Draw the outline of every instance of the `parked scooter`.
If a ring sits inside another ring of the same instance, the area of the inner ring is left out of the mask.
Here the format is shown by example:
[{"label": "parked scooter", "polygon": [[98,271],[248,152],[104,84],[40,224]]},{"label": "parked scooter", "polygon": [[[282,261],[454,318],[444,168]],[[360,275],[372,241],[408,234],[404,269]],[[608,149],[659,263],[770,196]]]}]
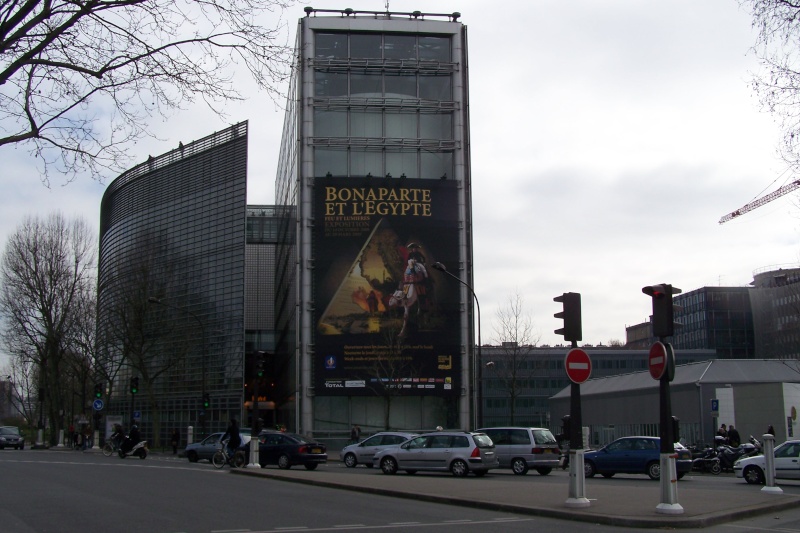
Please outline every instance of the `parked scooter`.
[{"label": "parked scooter", "polygon": [[124,459],[129,455],[138,457],[141,459],[145,459],[148,451],[147,446],[147,441],[145,440],[138,443],[128,450],[127,446],[124,443],[118,450],[119,457]]}]

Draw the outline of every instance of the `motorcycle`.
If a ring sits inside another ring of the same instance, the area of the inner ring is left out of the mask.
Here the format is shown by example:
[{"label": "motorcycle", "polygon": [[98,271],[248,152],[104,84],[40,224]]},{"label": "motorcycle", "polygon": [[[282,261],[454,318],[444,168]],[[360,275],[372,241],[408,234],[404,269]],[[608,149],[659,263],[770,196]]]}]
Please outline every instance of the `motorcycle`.
[{"label": "motorcycle", "polygon": [[720,474],[722,470],[719,457],[716,449],[712,447],[707,447],[703,452],[701,456],[692,460],[692,469],[702,472],[709,472],[715,475]]},{"label": "motorcycle", "polygon": [[728,445],[721,445],[716,449],[720,462],[720,466],[724,472],[733,472],[733,466],[736,461],[741,458],[757,455],[760,449],[760,445],[757,446],[751,442],[747,442],[735,448]]},{"label": "motorcycle", "polygon": [[148,451],[147,446],[147,440],[137,443],[136,445],[129,449],[123,444],[118,451],[119,457],[124,459],[129,455],[138,457],[141,459],[145,459]]}]

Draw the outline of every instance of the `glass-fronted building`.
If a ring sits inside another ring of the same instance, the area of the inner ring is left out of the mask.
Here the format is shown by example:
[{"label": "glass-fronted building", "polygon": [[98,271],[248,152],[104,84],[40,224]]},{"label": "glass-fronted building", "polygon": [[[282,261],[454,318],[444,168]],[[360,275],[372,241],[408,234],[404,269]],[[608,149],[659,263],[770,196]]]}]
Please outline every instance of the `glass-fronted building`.
[{"label": "glass-fronted building", "polygon": [[[298,26],[295,70],[290,86],[276,186],[276,202],[294,215],[284,219],[276,276],[278,337],[277,348],[283,357],[293,357],[297,371],[296,429],[307,433],[346,431],[355,423],[368,430],[385,428],[470,427],[474,359],[472,277],[472,248],[466,29],[455,14],[437,14],[318,10],[308,7]],[[439,262],[447,272],[433,268]]]},{"label": "glass-fronted building", "polygon": [[[225,429],[230,417],[242,417],[244,376],[247,144],[247,122],[243,122],[163,154],[135,167],[115,179],[106,189],[101,207],[98,282],[98,341],[101,365],[107,384],[109,405],[103,410],[107,420],[119,420],[127,426],[135,420],[153,446],[166,441],[173,430],[194,426],[195,434]],[[272,317],[266,316],[254,324],[252,349],[261,349],[258,329]],[[134,378],[138,386],[135,394],[131,391]]]}]

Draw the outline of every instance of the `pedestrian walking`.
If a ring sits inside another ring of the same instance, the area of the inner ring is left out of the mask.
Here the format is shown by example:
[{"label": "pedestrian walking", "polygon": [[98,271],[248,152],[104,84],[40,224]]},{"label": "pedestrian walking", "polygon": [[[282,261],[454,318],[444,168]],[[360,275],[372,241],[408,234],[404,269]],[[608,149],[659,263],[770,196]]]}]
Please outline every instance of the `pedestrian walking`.
[{"label": "pedestrian walking", "polygon": [[171,439],[171,443],[173,450],[173,455],[176,455],[180,441],[180,434],[178,429],[177,428],[173,431]]}]

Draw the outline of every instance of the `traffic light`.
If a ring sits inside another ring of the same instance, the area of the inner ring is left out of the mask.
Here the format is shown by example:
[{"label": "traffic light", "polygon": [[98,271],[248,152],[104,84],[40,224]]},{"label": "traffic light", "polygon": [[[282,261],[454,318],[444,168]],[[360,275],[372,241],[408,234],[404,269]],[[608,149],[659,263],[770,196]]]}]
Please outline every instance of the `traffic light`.
[{"label": "traffic light", "polygon": [[139,390],[139,378],[137,377],[132,377],[130,380],[130,390],[131,394],[137,394]]},{"label": "traffic light", "polygon": [[206,410],[207,409],[210,407],[210,396],[207,392],[203,397],[203,406]]},{"label": "traffic light", "polygon": [[97,400],[98,399],[102,398],[103,394],[102,388],[103,388],[102,384],[97,382],[94,386],[94,396]]},{"label": "traffic light", "polygon": [[259,357],[257,361],[257,369],[256,373],[258,378],[262,378],[264,376],[265,370],[265,362],[263,358]]},{"label": "traffic light", "polygon": [[680,423],[679,418],[673,416],[671,417],[672,431],[672,440],[677,443],[680,439]]},{"label": "traffic light", "polygon": [[566,341],[578,341],[582,340],[581,305],[581,297],[580,293],[565,293],[560,296],[554,297],[554,302],[563,302],[563,311],[553,315],[557,318],[563,318],[565,326],[554,331],[556,334],[563,335]]},{"label": "traffic light", "polygon": [[652,299],[652,305],[653,313],[652,320],[653,336],[660,337],[673,336],[675,327],[674,316],[675,307],[673,303],[673,294],[677,294],[682,293],[680,289],[673,287],[669,284],[658,284],[660,285],[647,286],[642,288],[643,293],[649,295]]}]

